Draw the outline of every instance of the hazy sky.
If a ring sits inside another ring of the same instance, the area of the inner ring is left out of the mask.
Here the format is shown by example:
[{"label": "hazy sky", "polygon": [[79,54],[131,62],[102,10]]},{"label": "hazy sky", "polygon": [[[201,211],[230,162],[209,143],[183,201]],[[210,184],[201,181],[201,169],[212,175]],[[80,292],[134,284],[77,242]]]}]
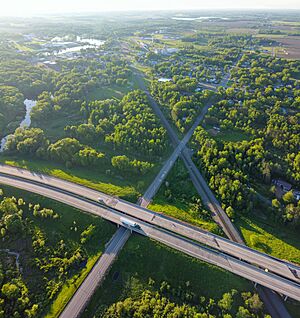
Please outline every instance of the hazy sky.
[{"label": "hazy sky", "polygon": [[180,9],[233,9],[231,8],[240,9],[250,8],[259,9],[269,8],[272,9],[300,9],[300,0],[209,0],[211,1],[203,0],[1,0],[0,15],[15,15],[19,16],[26,15],[45,13],[83,12],[129,10],[135,10]]}]

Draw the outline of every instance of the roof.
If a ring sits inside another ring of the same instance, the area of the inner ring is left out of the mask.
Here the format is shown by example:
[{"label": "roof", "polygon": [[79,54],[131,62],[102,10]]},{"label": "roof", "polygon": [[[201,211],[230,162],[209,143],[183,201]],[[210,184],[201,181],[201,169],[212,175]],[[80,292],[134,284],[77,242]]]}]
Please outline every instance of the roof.
[{"label": "roof", "polygon": [[279,186],[281,186],[286,189],[289,190],[291,190],[292,186],[291,184],[285,181],[281,180],[274,180],[274,183]]}]

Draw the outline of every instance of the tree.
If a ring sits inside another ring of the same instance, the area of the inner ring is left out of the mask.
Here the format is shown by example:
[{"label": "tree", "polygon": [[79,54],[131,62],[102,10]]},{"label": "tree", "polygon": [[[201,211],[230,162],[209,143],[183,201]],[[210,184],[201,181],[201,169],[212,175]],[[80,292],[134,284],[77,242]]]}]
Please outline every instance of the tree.
[{"label": "tree", "polygon": [[221,300],[219,300],[218,305],[221,310],[222,308],[222,311],[230,311],[232,307],[233,301],[232,294],[230,293],[227,293],[223,294],[223,296]]},{"label": "tree", "polygon": [[18,286],[12,283],[7,283],[3,285],[1,291],[4,296],[11,300],[12,299],[17,299],[20,293],[20,290]]},{"label": "tree", "polygon": [[294,196],[292,191],[288,191],[290,192],[285,193],[282,198],[284,202],[289,203],[293,203],[295,200]]},{"label": "tree", "polygon": [[227,214],[229,218],[234,219],[235,218],[235,214],[234,209],[230,206],[226,208],[226,214]]},{"label": "tree", "polygon": [[125,172],[129,170],[130,166],[130,162],[129,158],[125,155],[121,155],[123,156],[115,156],[111,159],[111,163],[114,168],[116,168],[121,171]]}]

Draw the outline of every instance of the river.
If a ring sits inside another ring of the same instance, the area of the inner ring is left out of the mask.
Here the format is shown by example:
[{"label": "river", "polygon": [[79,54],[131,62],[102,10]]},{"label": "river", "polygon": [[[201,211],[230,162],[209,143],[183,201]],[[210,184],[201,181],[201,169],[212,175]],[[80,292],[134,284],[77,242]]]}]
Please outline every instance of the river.
[{"label": "river", "polygon": [[[30,113],[31,113],[32,108],[36,105],[36,101],[34,100],[25,99],[24,102],[24,104],[26,108],[26,113],[24,118],[21,122],[19,127],[23,127],[22,128],[26,127],[30,127],[31,123]],[[9,135],[8,135],[3,138],[2,139],[0,143],[0,152],[3,152],[5,148],[6,143],[8,139]]]}]

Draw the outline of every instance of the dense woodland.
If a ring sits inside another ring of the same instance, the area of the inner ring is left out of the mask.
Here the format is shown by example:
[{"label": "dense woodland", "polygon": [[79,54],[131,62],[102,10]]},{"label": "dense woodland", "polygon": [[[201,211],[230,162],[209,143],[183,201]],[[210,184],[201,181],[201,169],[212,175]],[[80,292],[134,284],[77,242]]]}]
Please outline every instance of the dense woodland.
[{"label": "dense woodland", "polygon": [[[6,148],[6,152],[12,154],[21,153],[24,155],[31,155],[44,159],[48,159],[64,163],[67,167],[76,166],[92,167],[101,164],[106,164],[106,166],[115,168],[120,172],[124,174],[131,173],[144,174],[154,166],[150,161],[137,160],[137,156],[147,157],[150,160],[160,155],[167,147],[165,130],[160,126],[157,119],[152,112],[150,108],[145,94],[140,91],[133,91],[127,95],[120,101],[113,100],[95,101],[88,103],[83,103],[81,107],[81,112],[84,118],[86,118],[86,123],[75,126],[65,126],[65,133],[66,137],[51,143],[41,128],[18,128],[9,138]],[[104,147],[111,147],[120,154],[115,156],[110,154],[106,156],[104,152],[100,150]],[[132,154],[127,156],[124,153]]]},{"label": "dense woodland", "polygon": [[[184,287],[174,288],[164,281],[161,284],[159,291],[146,290],[137,298],[127,298],[110,306],[101,317],[110,318],[141,317],[167,317],[174,318],[178,317],[205,318],[224,317],[229,318],[233,317],[240,318],[271,317],[263,314],[263,305],[257,294],[253,294],[250,292],[245,292],[240,294],[235,290],[225,293],[221,299],[206,299],[203,295],[196,299],[196,295],[189,291],[189,281]],[[237,306],[237,303],[242,303],[244,306]],[[149,282],[150,286],[154,282]]]},{"label": "dense woodland", "polygon": [[163,83],[155,81],[152,82],[151,91],[153,95],[166,110],[175,124],[181,132],[185,132],[193,123],[197,115],[212,96],[214,94],[210,91],[206,90],[202,92],[194,92],[197,88],[197,81],[188,77],[182,78],[175,76],[172,81]]},{"label": "dense woodland", "polygon": [[[295,189],[300,189],[300,150],[299,83],[292,79],[295,72],[299,72],[299,62],[294,61],[288,62],[284,60],[254,55],[244,55],[239,62],[237,67],[232,72],[233,86],[227,89],[219,88],[221,99],[217,104],[210,109],[205,119],[205,126],[210,127],[219,127],[221,131],[230,131],[240,134],[242,140],[238,142],[223,141],[212,137],[202,128],[198,128],[194,137],[194,145],[197,150],[197,159],[199,163],[205,170],[211,187],[216,191],[230,216],[234,218],[234,211],[250,213],[257,200],[251,190],[251,184],[259,183],[264,184],[270,188],[272,179],[281,179],[291,182]],[[284,196],[281,200],[275,199],[273,203],[273,209],[276,217],[289,224],[298,225],[300,221],[300,209],[299,202],[291,194]],[[274,192],[274,187],[270,190]]]},{"label": "dense woodland", "polygon": [[25,107],[23,103],[24,99],[23,95],[16,87],[12,86],[0,86],[0,138],[5,136],[8,132],[13,132],[15,128],[19,125],[19,123],[25,114]]}]

